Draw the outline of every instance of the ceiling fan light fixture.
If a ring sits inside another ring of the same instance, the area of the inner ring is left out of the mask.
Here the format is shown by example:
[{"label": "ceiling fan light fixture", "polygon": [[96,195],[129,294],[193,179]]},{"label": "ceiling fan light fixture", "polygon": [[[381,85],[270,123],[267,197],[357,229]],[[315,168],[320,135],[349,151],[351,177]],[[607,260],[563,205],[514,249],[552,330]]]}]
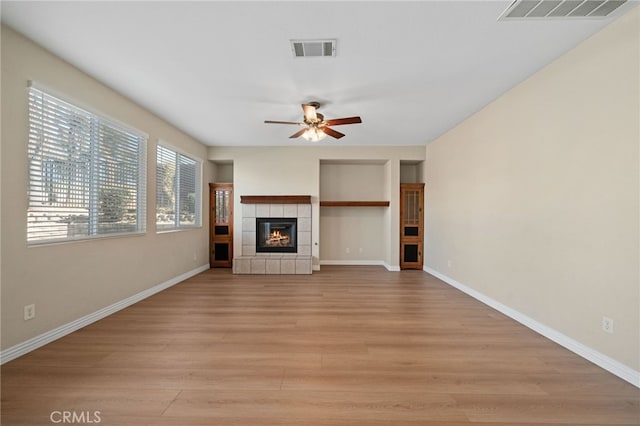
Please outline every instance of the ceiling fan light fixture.
[{"label": "ceiling fan light fixture", "polygon": [[327,135],[320,129],[316,127],[309,127],[302,135],[302,136],[305,140],[313,142],[318,142],[325,138]]},{"label": "ceiling fan light fixture", "polygon": [[318,142],[322,140],[328,135],[335,139],[340,139],[346,135],[328,126],[334,126],[341,125],[362,123],[361,117],[357,116],[324,120],[324,115],[317,112],[317,110],[321,105],[317,102],[310,102],[301,105],[303,110],[304,117],[302,122],[279,121],[269,120],[265,120],[265,124],[285,124],[303,126],[307,126],[288,137],[291,139],[302,137],[306,140],[312,142]]}]

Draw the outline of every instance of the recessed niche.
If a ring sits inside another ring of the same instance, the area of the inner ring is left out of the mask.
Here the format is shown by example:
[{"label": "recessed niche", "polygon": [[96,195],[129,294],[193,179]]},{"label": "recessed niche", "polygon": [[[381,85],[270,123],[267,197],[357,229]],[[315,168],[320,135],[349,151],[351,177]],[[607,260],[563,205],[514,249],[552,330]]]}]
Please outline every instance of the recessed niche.
[{"label": "recessed niche", "polygon": [[234,167],[232,161],[214,161],[215,169],[214,182],[223,183],[233,183],[233,177]]}]

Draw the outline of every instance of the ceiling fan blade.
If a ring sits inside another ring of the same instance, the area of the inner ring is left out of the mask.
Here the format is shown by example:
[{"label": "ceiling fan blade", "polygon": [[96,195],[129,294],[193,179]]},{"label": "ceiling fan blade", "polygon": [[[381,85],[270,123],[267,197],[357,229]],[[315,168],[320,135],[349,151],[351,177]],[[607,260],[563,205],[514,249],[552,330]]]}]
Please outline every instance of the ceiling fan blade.
[{"label": "ceiling fan blade", "polygon": [[326,120],[326,124],[331,126],[349,124],[353,124],[362,123],[361,117],[357,116],[356,117],[352,117],[333,119]]},{"label": "ceiling fan blade", "polygon": [[321,130],[328,135],[334,138],[339,139],[345,135],[326,126],[322,126],[324,127],[321,127]]},{"label": "ceiling fan blade", "polygon": [[265,119],[264,123],[269,124],[280,124],[299,125],[305,125],[305,123],[297,122],[280,121],[266,120]]},{"label": "ceiling fan blade", "polygon": [[312,122],[317,120],[316,109],[317,108],[313,105],[306,104],[302,104],[302,108],[304,113],[305,120],[308,121],[312,121]]},{"label": "ceiling fan blade", "polygon": [[297,138],[301,136],[306,130],[307,132],[307,128],[305,128],[295,133],[288,138]]}]

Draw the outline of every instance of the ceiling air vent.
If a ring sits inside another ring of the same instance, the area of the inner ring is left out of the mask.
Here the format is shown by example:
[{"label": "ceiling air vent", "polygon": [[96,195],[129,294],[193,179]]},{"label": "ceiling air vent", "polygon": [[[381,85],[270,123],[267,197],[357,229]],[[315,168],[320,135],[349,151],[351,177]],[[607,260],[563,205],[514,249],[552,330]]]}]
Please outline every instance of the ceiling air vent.
[{"label": "ceiling air vent", "polygon": [[550,19],[565,18],[569,19],[580,18],[590,18],[594,19],[606,17],[628,1],[626,0],[515,0],[502,15],[499,20],[520,19]]},{"label": "ceiling air vent", "polygon": [[294,57],[331,57],[335,56],[336,50],[336,40],[329,39],[327,40],[291,40],[291,46]]}]

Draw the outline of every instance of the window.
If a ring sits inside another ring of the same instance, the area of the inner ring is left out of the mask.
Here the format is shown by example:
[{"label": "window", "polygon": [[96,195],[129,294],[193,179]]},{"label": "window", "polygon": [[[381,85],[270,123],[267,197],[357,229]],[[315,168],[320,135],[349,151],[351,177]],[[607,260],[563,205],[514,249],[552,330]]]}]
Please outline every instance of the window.
[{"label": "window", "polygon": [[200,202],[201,198],[201,161],[192,158],[165,146],[158,144],[157,149],[156,174],[156,231],[164,231],[201,226]]},{"label": "window", "polygon": [[27,223],[27,242],[33,244],[73,240],[118,234],[144,233],[145,229],[146,161],[146,135],[107,118],[82,109],[32,86],[29,90],[29,139],[28,143],[29,177]]}]

